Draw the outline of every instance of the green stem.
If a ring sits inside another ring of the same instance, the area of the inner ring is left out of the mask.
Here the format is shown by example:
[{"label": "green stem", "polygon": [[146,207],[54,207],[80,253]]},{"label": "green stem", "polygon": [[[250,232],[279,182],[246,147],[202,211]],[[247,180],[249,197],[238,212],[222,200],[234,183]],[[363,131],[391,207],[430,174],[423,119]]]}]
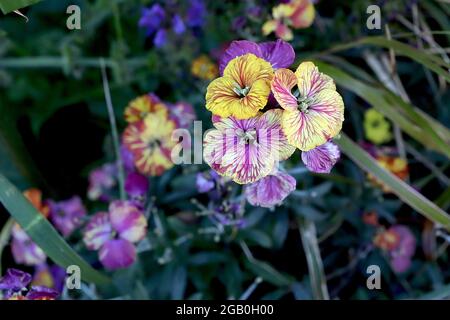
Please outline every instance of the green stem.
[{"label": "green stem", "polygon": [[112,135],[115,154],[118,168],[118,177],[119,183],[120,197],[123,201],[126,199],[125,190],[125,172],[123,163],[120,151],[120,142],[119,137],[114,110],[112,103],[107,75],[104,60],[100,58],[100,62],[104,91],[105,97],[111,128]]}]

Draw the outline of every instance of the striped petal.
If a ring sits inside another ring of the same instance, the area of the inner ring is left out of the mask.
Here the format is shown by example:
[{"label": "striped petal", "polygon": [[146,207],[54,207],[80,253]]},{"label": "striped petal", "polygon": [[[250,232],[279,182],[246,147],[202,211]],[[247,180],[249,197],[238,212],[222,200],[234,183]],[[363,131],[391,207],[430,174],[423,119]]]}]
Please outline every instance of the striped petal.
[{"label": "striped petal", "polygon": [[296,110],[298,106],[298,102],[296,97],[291,93],[291,91],[297,83],[297,78],[292,70],[286,69],[278,69],[275,73],[271,85],[272,92],[275,98],[282,108],[286,110]]},{"label": "striped petal", "polygon": [[99,250],[106,242],[112,238],[113,232],[108,213],[104,212],[99,212],[93,216],[89,222],[86,226],[83,233],[83,240],[86,246],[90,250]]},{"label": "striped petal", "polygon": [[315,16],[315,10],[314,6],[310,0],[295,0],[292,4],[294,11],[290,17],[291,22],[293,27],[297,29],[301,28],[305,28],[309,27],[313,23]]},{"label": "striped petal", "polygon": [[109,210],[109,215],[112,227],[118,232],[120,238],[127,240],[133,243],[141,240],[145,237],[147,230],[147,221],[141,210],[134,205],[128,201],[116,201],[111,204]]},{"label": "striped petal", "polygon": [[256,56],[253,54],[249,53],[242,56],[240,56],[230,61],[227,66],[224,70],[224,76],[232,79],[242,88],[246,87],[246,86],[250,87],[256,80],[263,79],[267,81],[271,80],[273,76],[273,70],[271,64],[263,59]]},{"label": "striped petal", "polygon": [[204,157],[206,162],[216,171],[220,174],[232,178],[236,183],[245,184],[254,182],[269,174],[280,160],[283,160],[290,156],[295,150],[288,142],[286,137],[281,129],[280,121],[282,110],[271,110],[262,115],[249,119],[243,120],[239,120],[232,118],[224,118],[214,124],[217,130],[211,130],[205,135],[204,150]]},{"label": "striped petal", "polygon": [[303,151],[308,151],[325,143],[340,132],[344,118],[344,105],[341,96],[335,91],[328,89],[324,89],[314,96],[314,100],[309,107],[308,112],[292,111],[284,111],[282,119],[282,127],[290,143]]},{"label": "striped petal", "polygon": [[112,270],[129,267],[136,259],[136,249],[134,245],[128,241],[123,239],[117,239],[113,240],[108,240],[99,252],[99,258],[101,262],[107,269]]},{"label": "striped petal", "polygon": [[313,172],[320,173],[329,173],[340,157],[340,152],[338,146],[330,141],[309,151],[302,152],[301,157],[303,162],[308,169]]},{"label": "striped petal", "polygon": [[311,97],[320,91],[325,89],[336,90],[334,82],[332,78],[324,74],[319,72],[318,68],[311,62],[302,62],[297,69],[295,73],[298,79],[298,86],[301,97]]}]

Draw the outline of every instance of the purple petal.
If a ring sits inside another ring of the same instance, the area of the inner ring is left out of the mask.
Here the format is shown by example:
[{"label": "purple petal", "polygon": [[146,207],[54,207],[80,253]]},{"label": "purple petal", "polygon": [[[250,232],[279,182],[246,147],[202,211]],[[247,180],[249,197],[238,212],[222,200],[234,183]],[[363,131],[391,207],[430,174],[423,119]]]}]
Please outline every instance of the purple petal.
[{"label": "purple petal", "polygon": [[181,17],[177,14],[172,18],[172,26],[175,33],[175,34],[179,35],[184,33],[186,30],[185,24],[184,23]]},{"label": "purple petal", "polygon": [[136,258],[136,250],[133,244],[128,241],[124,239],[117,239],[113,240],[108,240],[99,252],[99,258],[102,264],[108,269],[112,270],[121,268],[125,268],[133,264]]},{"label": "purple petal", "polygon": [[280,39],[276,41],[270,42],[266,42],[259,44],[262,54],[262,58],[271,63],[274,69],[285,68],[289,68],[293,63],[295,59],[295,53],[293,47],[288,43]]},{"label": "purple petal", "polygon": [[81,200],[78,196],[76,196],[64,201],[56,202],[49,200],[50,213],[50,217],[53,223],[58,230],[66,237],[70,235],[74,230],[80,226],[82,222],[81,219],[86,216],[86,210]]},{"label": "purple petal", "polygon": [[159,4],[155,4],[150,8],[145,8],[142,10],[141,17],[138,23],[139,27],[147,29],[146,30],[147,35],[151,35],[159,29],[165,18],[165,12],[163,8]]},{"label": "purple petal", "polygon": [[33,286],[27,294],[26,297],[29,300],[52,300],[56,299],[59,295],[59,294],[60,293],[53,289],[41,286]]},{"label": "purple petal", "polygon": [[330,141],[324,144],[313,149],[309,151],[302,152],[301,157],[303,162],[308,169],[313,172],[320,173],[329,173],[340,157],[340,152],[338,146]]},{"label": "purple petal", "polygon": [[32,277],[30,274],[14,268],[9,268],[11,269],[7,269],[6,274],[0,278],[0,290],[7,290],[11,292],[18,292],[25,288],[31,283]]},{"label": "purple petal", "polygon": [[87,248],[91,250],[99,250],[107,241],[111,239],[113,235],[113,230],[109,218],[109,214],[105,212],[101,212],[94,215],[86,226],[83,233],[83,240]]},{"label": "purple petal", "polygon": [[117,166],[111,163],[107,163],[107,164],[95,169],[90,172],[89,177],[88,198],[93,201],[97,200],[106,201],[110,200],[110,194],[112,190],[117,184]]},{"label": "purple petal", "polygon": [[390,260],[390,263],[393,270],[397,273],[401,273],[407,271],[407,268],[408,270],[412,263],[412,262],[410,257],[398,256],[400,257],[395,257]]},{"label": "purple petal", "polygon": [[121,157],[124,167],[127,172],[131,172],[135,171],[134,158],[133,153],[129,151],[127,147],[123,145],[121,145],[120,150]]},{"label": "purple petal", "polygon": [[250,53],[254,54],[258,57],[262,57],[261,49],[257,43],[251,41],[245,40],[236,40],[231,42],[230,46],[226,49],[222,56],[220,60],[219,67],[220,74],[222,75],[224,70],[228,63],[228,62],[237,57]]},{"label": "purple petal", "polygon": [[167,33],[165,29],[159,29],[156,33],[153,42],[155,46],[155,47],[160,48],[164,46],[167,40]]},{"label": "purple petal", "polygon": [[11,248],[13,257],[16,263],[25,265],[29,266],[33,266],[41,264],[45,262],[46,256],[42,249],[35,244],[31,239],[23,230],[18,224],[14,224],[12,230],[12,239]]},{"label": "purple petal", "polygon": [[290,193],[296,189],[296,180],[288,174],[280,171],[277,171],[263,178],[256,182],[248,185],[245,188],[245,195],[248,201],[252,205],[270,208],[281,203]]},{"label": "purple petal", "polygon": [[416,247],[416,239],[415,237],[408,227],[401,225],[395,225],[391,227],[390,226],[389,230],[395,232],[399,237],[399,244],[391,254],[398,256],[403,256],[410,257],[414,255]]},{"label": "purple petal", "polygon": [[130,198],[132,202],[140,206],[144,204],[146,200],[149,187],[148,179],[144,176],[135,172],[131,172],[127,177],[125,184],[125,189]]},{"label": "purple petal", "polygon": [[191,0],[190,3],[189,10],[188,8],[187,16],[186,20],[189,27],[200,27],[204,25],[206,16],[206,8],[203,1],[201,0]]},{"label": "purple petal", "polygon": [[199,193],[205,193],[210,191],[214,189],[215,185],[215,182],[209,174],[210,173],[198,173],[196,177],[196,186]]},{"label": "purple petal", "polygon": [[109,210],[109,215],[111,224],[115,230],[119,233],[119,237],[127,240],[133,243],[141,240],[145,237],[147,230],[147,221],[141,210],[136,206],[132,203],[128,201],[116,201],[111,204]]}]

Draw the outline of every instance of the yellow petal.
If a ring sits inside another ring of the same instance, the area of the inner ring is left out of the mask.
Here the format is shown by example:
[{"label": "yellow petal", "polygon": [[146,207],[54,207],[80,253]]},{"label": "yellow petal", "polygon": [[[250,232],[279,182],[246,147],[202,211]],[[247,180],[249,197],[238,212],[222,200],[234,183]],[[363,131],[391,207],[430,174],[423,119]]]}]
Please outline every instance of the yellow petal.
[{"label": "yellow petal", "polygon": [[324,89],[328,89],[335,90],[336,88],[334,82],[332,78],[324,74],[319,72],[318,68],[311,62],[302,62],[297,69],[295,73],[297,77],[299,90],[302,97],[309,97],[313,95],[319,91]]},{"label": "yellow petal", "polygon": [[274,77],[271,83],[271,88],[275,98],[282,108],[288,110],[293,110],[297,109],[298,105],[297,99],[291,92],[292,88],[297,84],[297,79],[295,75],[291,70],[282,68],[275,71]]}]

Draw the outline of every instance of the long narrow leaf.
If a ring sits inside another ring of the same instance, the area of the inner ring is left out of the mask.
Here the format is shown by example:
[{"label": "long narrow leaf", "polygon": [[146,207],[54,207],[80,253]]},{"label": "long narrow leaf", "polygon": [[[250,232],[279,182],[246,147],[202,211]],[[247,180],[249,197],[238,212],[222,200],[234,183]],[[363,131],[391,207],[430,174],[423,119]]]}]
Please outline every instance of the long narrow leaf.
[{"label": "long narrow leaf", "polygon": [[312,291],[314,299],[321,300],[330,300],[329,295],[321,257],[317,237],[315,225],[312,221],[303,218],[299,218],[298,221],[302,242],[307,261]]},{"label": "long narrow leaf", "polygon": [[393,193],[397,195],[401,200],[423,215],[427,218],[443,226],[448,230],[450,230],[450,216],[436,205],[403,181],[383,168],[366,152],[342,132],[340,139],[336,140],[342,151],[364,170],[373,175],[391,189]]},{"label": "long narrow leaf", "polygon": [[341,86],[353,92],[363,99],[370,103],[373,107],[390,119],[394,123],[398,124],[401,129],[409,135],[427,147],[440,152],[450,158],[450,149],[442,137],[436,133],[431,126],[430,121],[414,110],[414,108],[386,89],[382,87],[376,87],[367,84],[352,77],[346,73],[330,65],[317,60],[316,63],[320,70],[329,75]]},{"label": "long narrow leaf", "polygon": [[76,265],[81,268],[81,280],[98,284],[108,283],[109,279],[94,269],[74,251],[58,233],[43,215],[38,212],[32,205],[19,191],[16,187],[12,184],[0,173],[0,201],[15,220],[31,238],[47,255],[51,259],[57,264],[65,268],[71,265]]},{"label": "long narrow leaf", "polygon": [[39,2],[43,0],[0,0],[0,8],[3,13],[6,14],[13,11],[26,7]]}]

